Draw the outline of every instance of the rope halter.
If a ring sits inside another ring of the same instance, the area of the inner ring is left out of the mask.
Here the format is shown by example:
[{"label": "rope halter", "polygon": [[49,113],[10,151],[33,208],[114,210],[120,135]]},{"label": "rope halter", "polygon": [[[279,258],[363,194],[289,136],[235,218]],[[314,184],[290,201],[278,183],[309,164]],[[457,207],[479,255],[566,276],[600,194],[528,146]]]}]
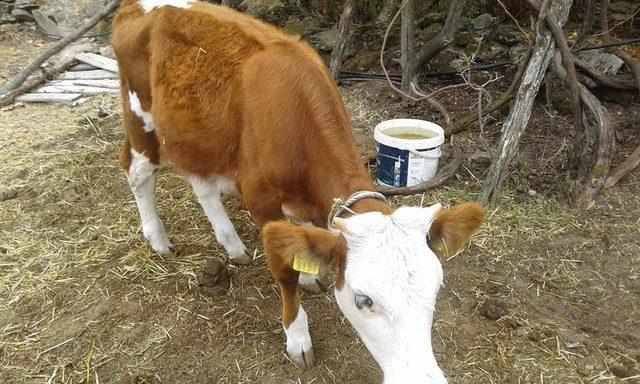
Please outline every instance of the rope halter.
[{"label": "rope halter", "polygon": [[344,202],[340,197],[334,198],[332,207],[328,217],[328,228],[333,232],[339,232],[334,226],[334,219],[347,212],[354,214],[356,213],[350,208],[357,202],[366,199],[375,199],[388,204],[386,197],[382,194],[378,192],[368,191],[364,191],[358,191],[349,196],[349,198]]}]

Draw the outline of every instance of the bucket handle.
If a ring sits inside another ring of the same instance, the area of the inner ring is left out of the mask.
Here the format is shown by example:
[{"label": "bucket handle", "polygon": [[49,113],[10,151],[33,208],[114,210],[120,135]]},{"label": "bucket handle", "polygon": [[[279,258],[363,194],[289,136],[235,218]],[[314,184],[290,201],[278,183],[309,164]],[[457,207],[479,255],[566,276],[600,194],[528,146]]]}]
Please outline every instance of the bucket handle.
[{"label": "bucket handle", "polygon": [[409,152],[418,157],[420,157],[426,159],[439,159],[441,155],[441,150],[442,149],[438,148],[437,154],[425,153],[420,152],[414,149],[407,149]]}]

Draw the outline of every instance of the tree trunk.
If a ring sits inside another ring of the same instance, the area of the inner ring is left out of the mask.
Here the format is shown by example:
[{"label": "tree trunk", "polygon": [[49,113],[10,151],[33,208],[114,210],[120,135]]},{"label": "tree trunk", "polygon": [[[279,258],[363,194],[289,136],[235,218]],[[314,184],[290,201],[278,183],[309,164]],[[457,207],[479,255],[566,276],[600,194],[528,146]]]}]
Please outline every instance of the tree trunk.
[{"label": "tree trunk", "polygon": [[429,41],[424,46],[418,53],[415,62],[413,72],[415,73],[423,69],[431,59],[450,44],[455,34],[467,0],[451,0],[445,23],[441,31]]},{"label": "tree trunk", "polygon": [[402,91],[408,94],[414,94],[411,84],[415,79],[414,48],[415,32],[415,5],[414,0],[408,0],[402,11],[401,40],[401,54],[402,76]]},{"label": "tree trunk", "polygon": [[343,11],[339,23],[337,42],[333,49],[330,61],[330,71],[332,76],[335,80],[339,80],[343,57],[349,35],[349,31],[352,19],[355,0],[347,0],[344,5]]},{"label": "tree trunk", "polygon": [[545,24],[546,17],[553,17],[558,25],[562,27],[567,19],[572,0],[545,0],[541,7],[538,19],[534,44],[532,49],[532,53],[516,96],[515,101],[508,117],[502,126],[502,135],[495,152],[496,155],[490,166],[478,200],[485,205],[494,201],[498,195],[502,183],[506,175],[507,170],[517,151],[520,139],[530,118],[534,101],[554,52],[554,39]]},{"label": "tree trunk", "polygon": [[595,12],[595,0],[585,0],[585,4],[584,19],[578,36],[572,48],[574,50],[581,47],[586,39],[590,34],[592,30],[594,22]]}]

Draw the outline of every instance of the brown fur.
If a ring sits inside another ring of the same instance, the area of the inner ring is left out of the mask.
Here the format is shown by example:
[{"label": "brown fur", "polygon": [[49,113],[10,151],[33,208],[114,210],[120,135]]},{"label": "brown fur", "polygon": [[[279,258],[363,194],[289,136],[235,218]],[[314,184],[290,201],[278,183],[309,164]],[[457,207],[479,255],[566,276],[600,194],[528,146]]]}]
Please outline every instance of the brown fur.
[{"label": "brown fur", "polygon": [[[144,15],[136,0],[124,0],[114,22],[113,43],[120,67],[126,136],[121,158],[122,167],[128,170],[131,160],[131,148],[148,156],[157,165],[161,154],[172,162],[176,168],[185,173],[205,177],[216,175],[235,179],[239,191],[259,228],[282,217],[281,207],[285,203],[298,217],[324,227],[334,196],[345,198],[357,190],[374,190],[375,186],[363,166],[351,132],[351,126],[337,89],[320,57],[304,43],[250,17],[224,7],[199,3],[188,9],[162,7]],[[298,311],[297,273],[291,269],[292,254],[289,249],[270,246],[267,251],[270,266],[283,291],[283,317],[287,326]],[[262,234],[266,245],[283,238],[312,245],[322,230],[293,231],[298,237],[292,239],[284,228],[276,225]],[[137,93],[144,111],[152,113],[156,127],[154,132],[144,133],[142,121],[130,110],[129,91]],[[389,213],[392,209],[377,201],[361,201],[353,207],[356,212],[376,210]],[[319,247],[316,254],[323,255],[328,248]],[[339,267],[339,259],[328,263]]]},{"label": "brown fur", "polygon": [[439,212],[430,229],[429,234],[429,247],[440,257],[444,257],[455,254],[467,243],[473,233],[478,229],[482,222],[484,214],[484,210],[478,203],[468,202],[455,206],[449,210],[444,209]]}]

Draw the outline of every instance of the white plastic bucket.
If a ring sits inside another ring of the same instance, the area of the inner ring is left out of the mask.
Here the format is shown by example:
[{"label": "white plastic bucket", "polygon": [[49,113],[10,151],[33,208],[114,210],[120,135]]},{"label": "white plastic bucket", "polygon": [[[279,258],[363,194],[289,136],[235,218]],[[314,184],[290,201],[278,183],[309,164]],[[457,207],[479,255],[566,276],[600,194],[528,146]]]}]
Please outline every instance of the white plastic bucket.
[{"label": "white plastic bucket", "polygon": [[[444,131],[439,125],[427,121],[415,119],[394,119],[382,122],[375,127],[374,138],[377,142],[377,179],[378,183],[385,186],[400,187],[412,186],[429,180],[436,176],[439,159],[441,155],[441,147],[445,140]],[[413,139],[392,137],[399,134],[414,134],[428,136],[423,139]]]}]

